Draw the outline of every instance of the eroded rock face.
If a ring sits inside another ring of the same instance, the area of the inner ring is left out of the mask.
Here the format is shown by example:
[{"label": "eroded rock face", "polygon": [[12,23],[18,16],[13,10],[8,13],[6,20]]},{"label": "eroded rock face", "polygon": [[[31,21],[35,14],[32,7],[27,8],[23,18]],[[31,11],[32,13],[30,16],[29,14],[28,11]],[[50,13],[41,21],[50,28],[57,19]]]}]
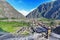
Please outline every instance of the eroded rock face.
[{"label": "eroded rock face", "polygon": [[45,3],[41,5],[38,7],[36,7],[38,8],[29,13],[26,17],[29,18],[37,18],[44,17],[50,19],[60,19],[60,0],[56,0],[56,1]]},{"label": "eroded rock face", "polygon": [[[6,33],[1,33],[4,34],[0,36],[0,40],[55,40],[55,39],[59,40],[60,39],[53,36],[50,36],[49,39],[43,38],[45,37],[44,34],[46,33],[42,33],[38,32],[40,33],[34,32],[36,33],[31,34],[27,36],[23,36],[19,34],[18,35],[14,34]],[[41,27],[40,29],[38,26],[37,30],[39,28],[40,31]],[[56,35],[54,34],[53,34],[51,35]],[[35,28],[35,30],[36,30],[36,29]]]},{"label": "eroded rock face", "polygon": [[0,0],[0,18],[18,18],[16,19],[22,18],[26,18],[24,16],[15,9],[7,2],[4,0]]},{"label": "eroded rock face", "polygon": [[1,34],[3,35],[0,35],[0,40],[8,39],[11,38],[15,38],[15,36],[9,33],[5,33],[4,32],[0,33]]},{"label": "eroded rock face", "polygon": [[18,36],[13,34],[7,33],[8,34],[3,34],[5,35],[0,36],[0,40],[58,40],[60,39],[53,36],[50,36],[49,39],[47,39],[42,36],[44,34],[38,33],[36,33],[26,36],[23,37],[19,35]]},{"label": "eroded rock face", "polygon": [[5,35],[1,37],[0,36],[0,40],[40,40],[44,38],[40,37],[43,35],[41,34],[35,33],[35,34],[23,37],[17,37],[16,35],[8,34],[10,35]]}]

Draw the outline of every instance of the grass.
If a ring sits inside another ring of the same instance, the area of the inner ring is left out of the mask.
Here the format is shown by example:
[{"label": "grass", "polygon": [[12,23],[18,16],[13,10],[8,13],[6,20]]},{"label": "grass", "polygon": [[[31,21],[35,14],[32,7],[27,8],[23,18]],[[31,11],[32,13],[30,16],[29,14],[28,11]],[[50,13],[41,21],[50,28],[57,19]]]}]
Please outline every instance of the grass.
[{"label": "grass", "polygon": [[0,20],[5,20],[9,18],[7,18],[0,18]]},{"label": "grass", "polygon": [[25,22],[16,22],[14,21],[10,22],[6,22],[0,21],[0,28],[5,31],[8,32],[13,33],[11,32],[15,32],[21,27],[26,26],[26,28],[29,24]]},{"label": "grass", "polygon": [[26,31],[26,30],[21,33],[21,34],[27,36],[25,35],[29,35],[29,31]]},{"label": "grass", "polygon": [[40,17],[38,21],[42,21],[43,22],[47,25],[50,26],[55,24],[54,20],[55,21],[54,19],[49,19],[41,17],[41,19]]}]

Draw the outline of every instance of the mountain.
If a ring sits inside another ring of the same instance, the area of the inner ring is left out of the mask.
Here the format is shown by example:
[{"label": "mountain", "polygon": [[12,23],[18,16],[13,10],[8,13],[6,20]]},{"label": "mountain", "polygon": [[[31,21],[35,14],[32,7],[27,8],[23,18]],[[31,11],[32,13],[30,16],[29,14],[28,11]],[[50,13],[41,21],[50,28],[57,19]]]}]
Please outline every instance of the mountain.
[{"label": "mountain", "polygon": [[15,9],[7,2],[4,0],[0,0],[0,18],[15,18],[19,19],[22,18],[26,18],[24,16]]},{"label": "mountain", "polygon": [[29,18],[37,18],[44,17],[50,19],[50,18],[53,19],[60,19],[60,0],[55,0],[57,1],[54,1],[46,3],[41,4],[41,5],[31,12],[25,17]]}]

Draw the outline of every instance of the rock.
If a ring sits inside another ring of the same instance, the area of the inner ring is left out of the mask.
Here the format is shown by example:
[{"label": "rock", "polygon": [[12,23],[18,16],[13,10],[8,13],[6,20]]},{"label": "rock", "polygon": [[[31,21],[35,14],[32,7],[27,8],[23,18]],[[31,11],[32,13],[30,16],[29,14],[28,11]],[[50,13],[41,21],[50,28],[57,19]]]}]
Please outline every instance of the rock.
[{"label": "rock", "polygon": [[38,33],[46,32],[47,30],[46,29],[42,27],[42,28],[39,27],[34,30]]},{"label": "rock", "polygon": [[56,27],[53,31],[55,33],[60,35],[60,26]]}]

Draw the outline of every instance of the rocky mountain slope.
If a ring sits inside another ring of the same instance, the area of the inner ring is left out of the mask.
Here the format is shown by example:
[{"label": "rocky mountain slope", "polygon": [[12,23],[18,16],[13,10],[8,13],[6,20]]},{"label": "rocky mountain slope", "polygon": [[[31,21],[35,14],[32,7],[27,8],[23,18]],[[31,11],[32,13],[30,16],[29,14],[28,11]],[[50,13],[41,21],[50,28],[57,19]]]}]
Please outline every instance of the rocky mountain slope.
[{"label": "rocky mountain slope", "polygon": [[38,18],[42,17],[55,19],[60,19],[60,0],[55,0],[57,1],[54,1],[42,4],[37,8],[31,12],[25,17],[29,18]]},{"label": "rocky mountain slope", "polygon": [[24,16],[15,9],[7,2],[4,0],[0,0],[0,18],[15,18],[19,19],[22,18],[26,18]]}]

